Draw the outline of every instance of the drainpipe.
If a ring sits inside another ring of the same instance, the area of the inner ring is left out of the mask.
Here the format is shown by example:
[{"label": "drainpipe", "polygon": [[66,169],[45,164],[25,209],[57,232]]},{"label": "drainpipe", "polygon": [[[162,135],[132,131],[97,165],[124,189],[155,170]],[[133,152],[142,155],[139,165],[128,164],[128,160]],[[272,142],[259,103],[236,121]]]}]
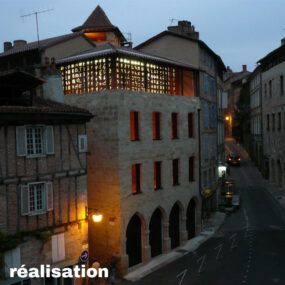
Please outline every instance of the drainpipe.
[{"label": "drainpipe", "polygon": [[201,117],[201,110],[202,109],[198,108],[198,143],[198,150],[199,168],[199,191],[201,199],[202,204],[201,205],[201,231],[203,227],[204,208],[204,199],[201,191],[202,189],[201,184],[202,186],[201,179],[201,170],[202,166],[201,159],[201,125],[200,121]]}]

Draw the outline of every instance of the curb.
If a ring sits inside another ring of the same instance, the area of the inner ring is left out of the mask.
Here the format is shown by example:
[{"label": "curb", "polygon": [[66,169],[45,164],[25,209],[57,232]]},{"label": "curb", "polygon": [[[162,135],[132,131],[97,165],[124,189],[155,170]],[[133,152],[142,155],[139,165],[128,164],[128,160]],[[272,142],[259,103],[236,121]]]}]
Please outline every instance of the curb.
[{"label": "curb", "polygon": [[[226,213],[216,212],[213,217],[208,221],[214,220],[217,224],[207,227],[206,225],[203,231],[202,231],[195,237],[186,243],[185,245],[181,246],[170,252],[159,256],[153,259],[147,264],[135,270],[130,272],[124,276],[124,280],[132,281],[133,282],[138,280],[161,268],[170,263],[186,255],[191,252],[193,252],[199,248],[202,244],[212,237],[221,226],[226,218]],[[157,262],[159,260],[163,258],[165,258],[164,260]],[[215,217],[218,217],[218,220],[215,221]]]}]

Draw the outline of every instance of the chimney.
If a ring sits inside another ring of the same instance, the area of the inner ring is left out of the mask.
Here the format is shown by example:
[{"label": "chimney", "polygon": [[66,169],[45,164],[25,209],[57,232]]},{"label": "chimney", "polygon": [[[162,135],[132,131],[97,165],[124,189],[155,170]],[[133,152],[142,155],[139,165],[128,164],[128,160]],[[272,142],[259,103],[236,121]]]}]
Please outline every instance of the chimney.
[{"label": "chimney", "polygon": [[247,71],[247,65],[242,65],[242,71],[245,72]]},{"label": "chimney", "polygon": [[169,26],[168,29],[170,31],[183,35],[187,36],[194,39],[199,39],[199,32],[195,31],[195,29],[194,25],[192,25],[190,21],[184,20],[180,21],[178,21],[178,25],[176,26]]},{"label": "chimney", "polygon": [[282,38],[281,41],[281,46],[284,46],[285,44],[285,38]]},{"label": "chimney", "polygon": [[21,47],[27,44],[27,41],[23,40],[15,40],[14,43],[14,48]]},{"label": "chimney", "polygon": [[10,42],[4,42],[4,52],[5,52],[13,48],[12,43]]}]

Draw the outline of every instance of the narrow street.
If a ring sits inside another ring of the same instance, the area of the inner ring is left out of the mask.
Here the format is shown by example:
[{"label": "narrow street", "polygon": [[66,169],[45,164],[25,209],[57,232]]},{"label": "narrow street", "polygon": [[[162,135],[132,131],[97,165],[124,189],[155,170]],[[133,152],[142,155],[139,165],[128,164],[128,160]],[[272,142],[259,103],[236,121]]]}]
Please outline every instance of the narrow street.
[{"label": "narrow street", "polygon": [[189,284],[234,285],[243,284],[258,285],[263,284],[267,285],[272,284],[285,284],[285,272],[284,268],[285,260],[285,211],[271,195],[266,188],[266,184],[252,162],[248,160],[245,152],[232,141],[227,141],[227,149],[239,152],[243,159],[241,167],[231,167],[231,173],[230,178],[235,180],[236,186],[239,190],[241,195],[241,206],[239,210],[229,215],[220,229],[213,237],[206,242],[194,253],[185,253],[184,257],[160,269],[140,280],[136,282],[127,284],[147,285],[160,284],[166,285],[171,284],[184,285]]}]

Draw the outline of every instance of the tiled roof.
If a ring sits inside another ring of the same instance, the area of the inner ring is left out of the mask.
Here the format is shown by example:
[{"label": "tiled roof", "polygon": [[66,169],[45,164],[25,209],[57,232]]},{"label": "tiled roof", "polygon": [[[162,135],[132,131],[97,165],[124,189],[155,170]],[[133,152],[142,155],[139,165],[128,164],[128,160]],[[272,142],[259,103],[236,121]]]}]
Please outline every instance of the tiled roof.
[{"label": "tiled roof", "polygon": [[0,58],[2,57],[9,56],[9,55],[21,53],[38,49],[38,48],[43,49],[47,48],[65,41],[71,39],[75,38],[79,36],[83,36],[83,32],[76,32],[72,33],[60,36],[50,38],[38,41],[32,42],[26,44],[20,45],[22,46],[12,48],[5,52],[1,53],[0,54]]},{"label": "tiled roof", "polygon": [[123,35],[119,29],[119,28],[113,25],[107,16],[102,8],[98,5],[95,9],[90,15],[84,23],[84,24],[73,29],[71,30],[74,32],[82,31],[86,30],[90,30],[94,32],[103,32],[112,31],[116,33],[121,39],[122,41],[126,41],[125,37]]},{"label": "tiled roof", "polygon": [[191,69],[196,69],[192,65],[186,64],[166,58],[150,54],[136,50],[126,47],[118,47],[111,44],[105,44],[96,47],[90,50],[86,51],[64,58],[56,60],[56,65],[61,65],[82,60],[85,60],[102,56],[105,56],[114,54],[118,54],[138,58],[136,59],[141,59],[153,61],[159,63],[183,67]]},{"label": "tiled roof", "polygon": [[40,114],[44,113],[55,114],[69,114],[84,116],[92,118],[92,114],[88,111],[87,110],[61,103],[55,102],[50,100],[44,99],[37,97],[36,96],[33,100],[33,105],[31,106],[15,105],[10,105],[12,106],[6,105],[0,106],[0,113],[15,113],[15,114],[19,113]]},{"label": "tiled roof", "polygon": [[[109,19],[101,7],[98,5],[95,9],[80,28],[81,29],[86,29],[90,28],[94,29],[107,28],[115,28],[115,26],[111,23]],[[80,27],[73,29],[75,30],[79,28]]]}]

